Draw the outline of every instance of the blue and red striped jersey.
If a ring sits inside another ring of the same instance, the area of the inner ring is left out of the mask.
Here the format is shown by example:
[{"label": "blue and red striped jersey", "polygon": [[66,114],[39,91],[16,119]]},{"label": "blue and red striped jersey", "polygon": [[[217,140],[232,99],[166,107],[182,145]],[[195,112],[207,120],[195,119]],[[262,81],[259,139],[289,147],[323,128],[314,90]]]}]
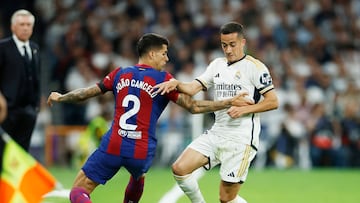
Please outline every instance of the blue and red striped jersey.
[{"label": "blue and red striped jersey", "polygon": [[153,93],[152,90],[155,85],[173,78],[171,74],[165,71],[158,71],[149,66],[142,64],[136,64],[136,65],[124,68],[118,68],[108,74],[98,85],[104,93],[108,91],[113,91],[115,102],[115,109],[113,121],[111,127],[102,138],[99,149],[107,153],[114,155],[138,159],[145,159],[150,154],[154,154],[156,149],[157,139],[155,133],[157,121],[163,111],[170,100],[176,102],[179,94],[177,91],[173,91],[168,94],[162,95]]}]

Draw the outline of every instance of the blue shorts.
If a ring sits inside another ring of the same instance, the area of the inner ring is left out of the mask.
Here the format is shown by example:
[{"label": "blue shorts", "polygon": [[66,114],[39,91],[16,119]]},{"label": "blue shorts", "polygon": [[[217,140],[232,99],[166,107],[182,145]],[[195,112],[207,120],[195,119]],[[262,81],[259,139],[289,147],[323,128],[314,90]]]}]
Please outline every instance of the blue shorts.
[{"label": "blue shorts", "polygon": [[125,167],[128,172],[136,179],[137,179],[147,172],[151,165],[154,157],[153,154],[146,159],[137,159],[118,156],[108,154],[97,149],[96,151],[92,153],[82,168],[87,177],[95,182],[103,185],[109,180],[118,172],[121,167]]}]

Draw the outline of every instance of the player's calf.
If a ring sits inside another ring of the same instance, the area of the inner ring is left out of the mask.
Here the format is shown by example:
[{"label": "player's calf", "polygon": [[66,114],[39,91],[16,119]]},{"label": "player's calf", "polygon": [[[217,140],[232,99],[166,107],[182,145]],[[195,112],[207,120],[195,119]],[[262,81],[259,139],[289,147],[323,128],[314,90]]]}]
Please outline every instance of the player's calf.
[{"label": "player's calf", "polygon": [[137,180],[135,179],[131,176],[125,192],[124,203],[138,203],[142,195],[144,186],[144,181],[145,177],[143,176],[141,177]]},{"label": "player's calf", "polygon": [[179,186],[191,201],[193,203],[205,203],[205,201],[201,193],[197,180],[193,175],[194,174],[190,174],[183,176],[179,176],[174,174],[174,177],[176,181]]}]

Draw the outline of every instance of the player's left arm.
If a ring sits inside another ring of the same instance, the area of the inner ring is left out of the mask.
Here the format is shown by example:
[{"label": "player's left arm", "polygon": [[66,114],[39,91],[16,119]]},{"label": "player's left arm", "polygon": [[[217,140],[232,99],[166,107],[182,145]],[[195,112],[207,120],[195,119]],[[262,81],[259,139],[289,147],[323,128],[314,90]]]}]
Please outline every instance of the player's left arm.
[{"label": "player's left arm", "polygon": [[76,89],[65,94],[63,94],[56,92],[51,92],[51,93],[48,98],[47,102],[49,106],[52,106],[52,102],[56,102],[73,103],[80,102],[92,97],[94,97],[102,94],[102,92],[99,86],[95,84],[86,88],[82,88]]},{"label": "player's left arm", "polygon": [[230,107],[227,112],[229,116],[233,118],[237,118],[247,114],[254,113],[258,113],[272,110],[278,108],[278,98],[275,90],[273,89],[263,94],[264,99],[261,101],[255,104],[247,106],[239,106],[241,107],[234,106]]},{"label": "player's left arm", "polygon": [[190,96],[186,94],[182,93],[179,93],[178,100],[177,98],[176,103],[186,109],[191,113],[194,114],[201,113],[212,112],[231,107],[232,106],[246,106],[251,105],[254,103],[245,97],[248,93],[243,93],[229,99],[217,101],[203,100],[195,100]]}]

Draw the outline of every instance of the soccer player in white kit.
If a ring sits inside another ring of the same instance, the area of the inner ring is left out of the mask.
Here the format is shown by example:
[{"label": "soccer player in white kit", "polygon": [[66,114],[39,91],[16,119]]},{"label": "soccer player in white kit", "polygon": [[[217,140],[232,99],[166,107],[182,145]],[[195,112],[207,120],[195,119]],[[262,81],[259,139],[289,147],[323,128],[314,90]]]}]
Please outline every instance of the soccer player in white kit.
[{"label": "soccer player in white kit", "polygon": [[271,76],[268,69],[263,63],[244,52],[246,41],[242,24],[231,22],[221,26],[220,33],[221,47],[226,57],[217,58],[210,63],[204,73],[191,82],[187,83],[174,80],[163,83],[154,88],[159,88],[157,92],[166,93],[176,88],[181,92],[194,95],[203,89],[205,91],[212,87],[214,92],[214,100],[223,100],[244,92],[248,94],[248,98],[253,101],[253,105],[247,105],[239,107],[233,107],[215,112],[215,122],[211,129],[207,131],[196,139],[185,149],[172,166],[174,177],[180,187],[193,203],[200,203],[205,202],[204,198],[201,193],[196,179],[192,176],[192,172],[201,167],[209,169],[220,164],[220,174],[221,178],[220,189],[220,202],[225,203],[245,203],[246,201],[238,195],[241,185],[246,179],[250,163],[254,158],[259,145],[260,125],[259,113],[278,108],[278,100],[273,85]]}]

